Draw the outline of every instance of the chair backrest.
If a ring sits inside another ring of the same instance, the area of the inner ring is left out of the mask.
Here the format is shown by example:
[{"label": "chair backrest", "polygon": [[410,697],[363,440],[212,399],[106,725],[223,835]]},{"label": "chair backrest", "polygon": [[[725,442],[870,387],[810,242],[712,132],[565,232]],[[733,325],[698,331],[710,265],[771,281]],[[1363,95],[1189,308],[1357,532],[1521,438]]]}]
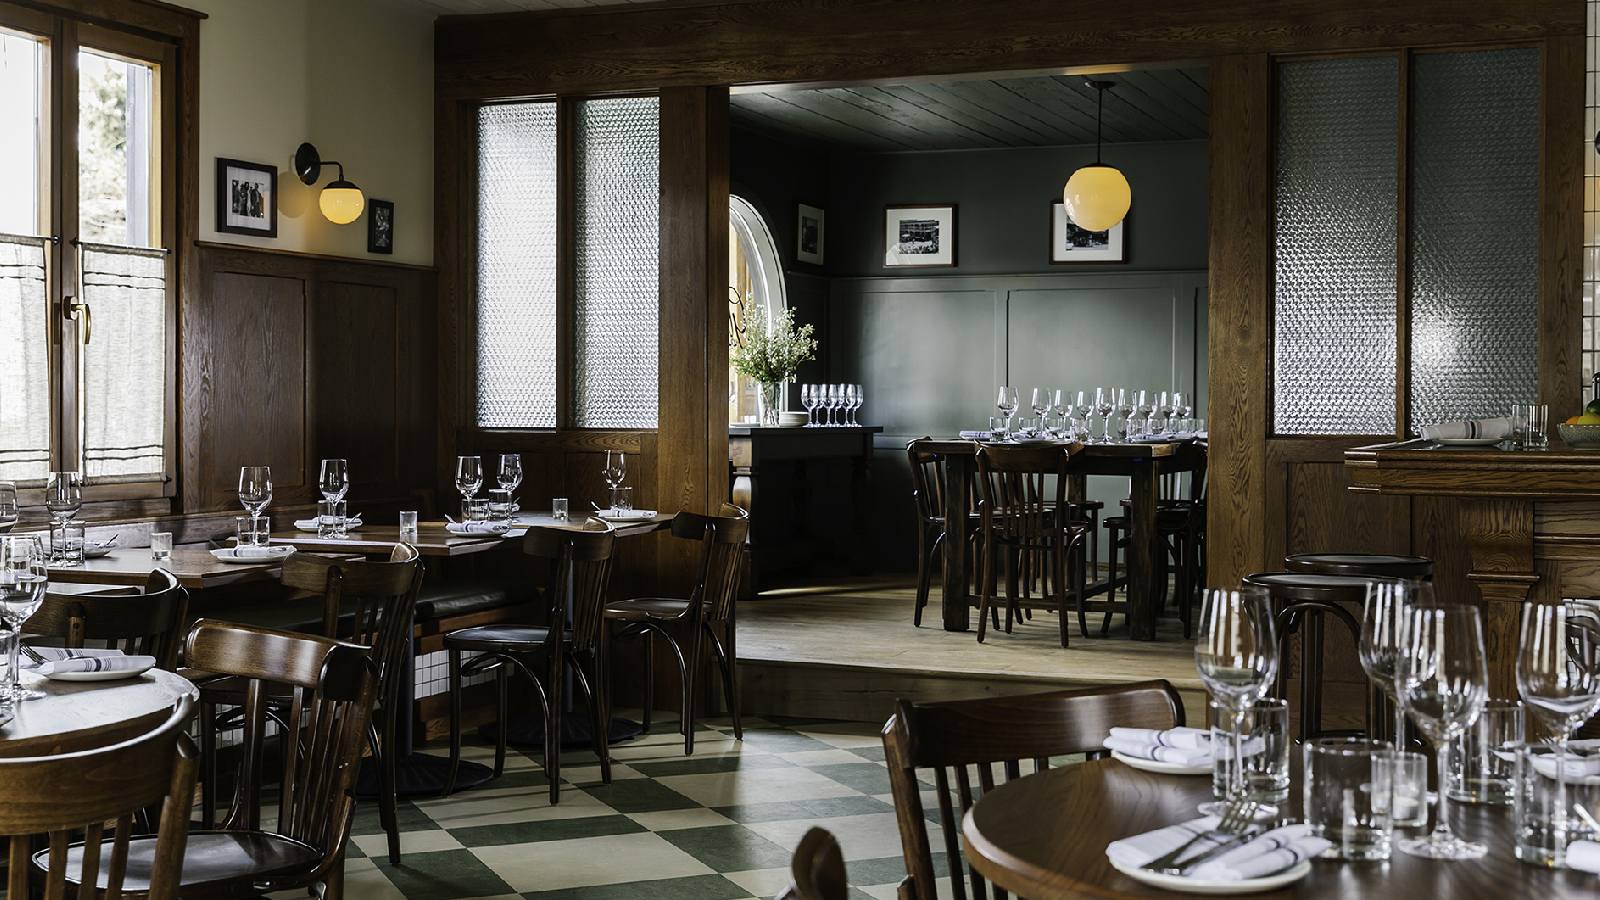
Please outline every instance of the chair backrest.
[{"label": "chair backrest", "polygon": [[269,709],[268,682],[289,688],[287,710],[274,720],[280,722],[279,741],[283,763],[277,832],[315,847],[324,855],[311,877],[317,877],[336,862],[348,836],[354,801],[352,790],[366,742],[366,732],[376,694],[377,672],[370,648],[324,637],[204,619],[194,624],[185,643],[185,660],[191,667],[244,680],[243,735],[233,803],[221,827],[226,830],[258,830],[264,742]]},{"label": "chair backrest", "polygon": [[[123,892],[122,896],[166,900],[177,896],[197,771],[197,751],[185,732],[193,712],[192,700],[182,697],[165,723],[148,733],[108,747],[43,757],[0,759],[0,784],[4,784],[4,800],[0,804],[0,835],[10,837],[8,898],[28,899],[35,858],[45,871],[44,896],[48,900],[64,900],[78,894],[67,886],[69,844],[80,837],[85,842],[76,876],[81,884],[93,885],[102,880],[108,896],[116,896],[124,882],[129,840],[135,836],[135,815],[146,809],[160,807],[158,835],[147,893]],[[30,836],[48,834],[48,848],[34,853]],[[101,852],[110,822],[111,854]]]},{"label": "chair backrest", "polygon": [[912,479],[914,504],[920,523],[942,517],[946,483],[944,456],[931,450],[933,442],[929,435],[907,442],[907,453]]},{"label": "chair backrest", "polygon": [[158,568],[151,573],[143,593],[121,592],[110,594],[49,594],[25,626],[26,632],[61,640],[63,647],[78,649],[90,645],[120,650],[131,655],[154,656],[158,667],[169,670],[175,668],[188,606],[188,593],[171,573]]},{"label": "chair backrest", "polygon": [[[574,650],[587,651],[596,648],[599,641],[609,589],[615,540],[614,532],[610,525],[601,524],[582,528],[530,527],[523,540],[523,553],[550,562],[550,576],[545,594],[549,602],[550,626],[546,643],[557,645],[562,637],[561,622],[570,623],[572,644]],[[571,601],[570,612],[567,605],[569,585]]]},{"label": "chair backrest", "polygon": [[[908,876],[900,894],[920,900],[935,900],[934,870],[917,769],[933,769],[943,844],[950,866],[954,896],[959,900],[970,896],[961,876],[959,831],[961,819],[978,797],[996,785],[994,766],[1000,764],[1007,782],[1023,775],[1022,760],[1032,760],[1034,772],[1049,768],[1051,757],[1080,753],[1095,757],[1104,756],[1103,743],[1111,727],[1175,728],[1186,721],[1181,701],[1170,682],[1154,680],[1120,686],[1053,692],[1020,696],[919,704],[901,700],[882,733]],[[987,897],[985,880],[968,868],[971,896],[977,900]]]},{"label": "chair backrest", "polygon": [[845,900],[849,892],[846,870],[838,842],[830,832],[813,826],[804,835],[796,847],[791,860],[791,884],[776,900]]},{"label": "chair backrest", "polygon": [[1063,539],[1055,518],[1055,509],[1066,509],[1070,480],[1068,469],[1072,448],[1059,446],[1013,446],[981,445],[976,456],[980,505],[985,533],[998,532],[1011,541],[1037,546]]},{"label": "chair backrest", "polygon": [[711,623],[725,622],[731,614],[738,594],[749,529],[749,516],[742,508],[724,503],[718,516],[709,516],[688,512],[677,513],[672,523],[672,532],[675,537],[702,541],[704,545],[699,576],[691,597],[690,616],[699,616]]}]

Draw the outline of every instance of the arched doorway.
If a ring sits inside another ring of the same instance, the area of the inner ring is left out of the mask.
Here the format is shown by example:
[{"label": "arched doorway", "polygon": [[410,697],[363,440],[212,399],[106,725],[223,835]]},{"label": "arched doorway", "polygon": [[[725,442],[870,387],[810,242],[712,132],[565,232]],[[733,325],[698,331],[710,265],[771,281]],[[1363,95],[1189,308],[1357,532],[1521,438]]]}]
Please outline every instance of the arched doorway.
[{"label": "arched doorway", "polygon": [[[753,306],[764,306],[771,315],[787,308],[784,276],[775,240],[763,217],[749,201],[737,195],[730,195],[729,286],[729,350],[742,345],[742,325],[745,312]],[[729,418],[730,423],[740,423],[757,416],[758,388],[755,382],[737,373],[730,367],[728,374]]]}]

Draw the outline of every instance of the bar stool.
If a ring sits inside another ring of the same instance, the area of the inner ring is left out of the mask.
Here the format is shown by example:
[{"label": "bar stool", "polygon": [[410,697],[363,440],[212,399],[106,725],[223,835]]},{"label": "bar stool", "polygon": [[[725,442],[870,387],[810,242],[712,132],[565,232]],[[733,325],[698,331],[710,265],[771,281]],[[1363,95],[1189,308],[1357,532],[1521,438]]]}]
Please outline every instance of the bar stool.
[{"label": "bar stool", "polygon": [[1329,729],[1322,726],[1326,620],[1330,617],[1345,627],[1354,646],[1359,647],[1361,631],[1360,611],[1370,584],[1383,578],[1287,572],[1270,572],[1247,575],[1243,584],[1265,588],[1271,595],[1280,652],[1280,663],[1274,695],[1286,697],[1289,672],[1289,648],[1292,637],[1297,634],[1301,637],[1300,708],[1299,740],[1308,740],[1322,737],[1364,735],[1371,734],[1375,723],[1383,721],[1383,713],[1375,705],[1372,688],[1365,690],[1363,729]]},{"label": "bar stool", "polygon": [[1359,553],[1302,553],[1285,557],[1286,571],[1297,573],[1360,577],[1375,577],[1432,580],[1433,562],[1428,558],[1403,555]]}]

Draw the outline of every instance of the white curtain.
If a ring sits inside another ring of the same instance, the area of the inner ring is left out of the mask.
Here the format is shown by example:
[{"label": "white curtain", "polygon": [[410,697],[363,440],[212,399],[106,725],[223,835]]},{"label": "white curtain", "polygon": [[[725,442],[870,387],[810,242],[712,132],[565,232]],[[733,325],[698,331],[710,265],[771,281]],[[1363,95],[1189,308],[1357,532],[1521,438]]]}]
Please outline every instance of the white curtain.
[{"label": "white curtain", "polygon": [[0,480],[21,482],[42,481],[49,471],[50,423],[49,347],[45,329],[46,307],[46,259],[44,239],[0,234]]},{"label": "white curtain", "polygon": [[166,309],[165,254],[160,250],[89,244],[82,245],[82,299],[91,309],[90,339],[83,356],[83,408],[84,472],[86,479],[121,480],[142,476],[159,477],[164,474],[165,450]]}]

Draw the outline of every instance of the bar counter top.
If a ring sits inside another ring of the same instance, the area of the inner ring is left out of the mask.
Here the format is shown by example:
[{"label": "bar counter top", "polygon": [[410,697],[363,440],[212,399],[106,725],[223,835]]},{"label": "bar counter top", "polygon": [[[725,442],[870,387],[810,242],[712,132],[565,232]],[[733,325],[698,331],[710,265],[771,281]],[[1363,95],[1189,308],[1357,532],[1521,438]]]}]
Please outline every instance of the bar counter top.
[{"label": "bar counter top", "polygon": [[1345,465],[1352,491],[1402,495],[1514,498],[1533,500],[1600,500],[1600,448],[1575,448],[1553,437],[1549,449],[1534,451],[1508,450],[1493,446],[1481,447],[1446,446],[1422,439],[1376,444],[1346,450]]}]

